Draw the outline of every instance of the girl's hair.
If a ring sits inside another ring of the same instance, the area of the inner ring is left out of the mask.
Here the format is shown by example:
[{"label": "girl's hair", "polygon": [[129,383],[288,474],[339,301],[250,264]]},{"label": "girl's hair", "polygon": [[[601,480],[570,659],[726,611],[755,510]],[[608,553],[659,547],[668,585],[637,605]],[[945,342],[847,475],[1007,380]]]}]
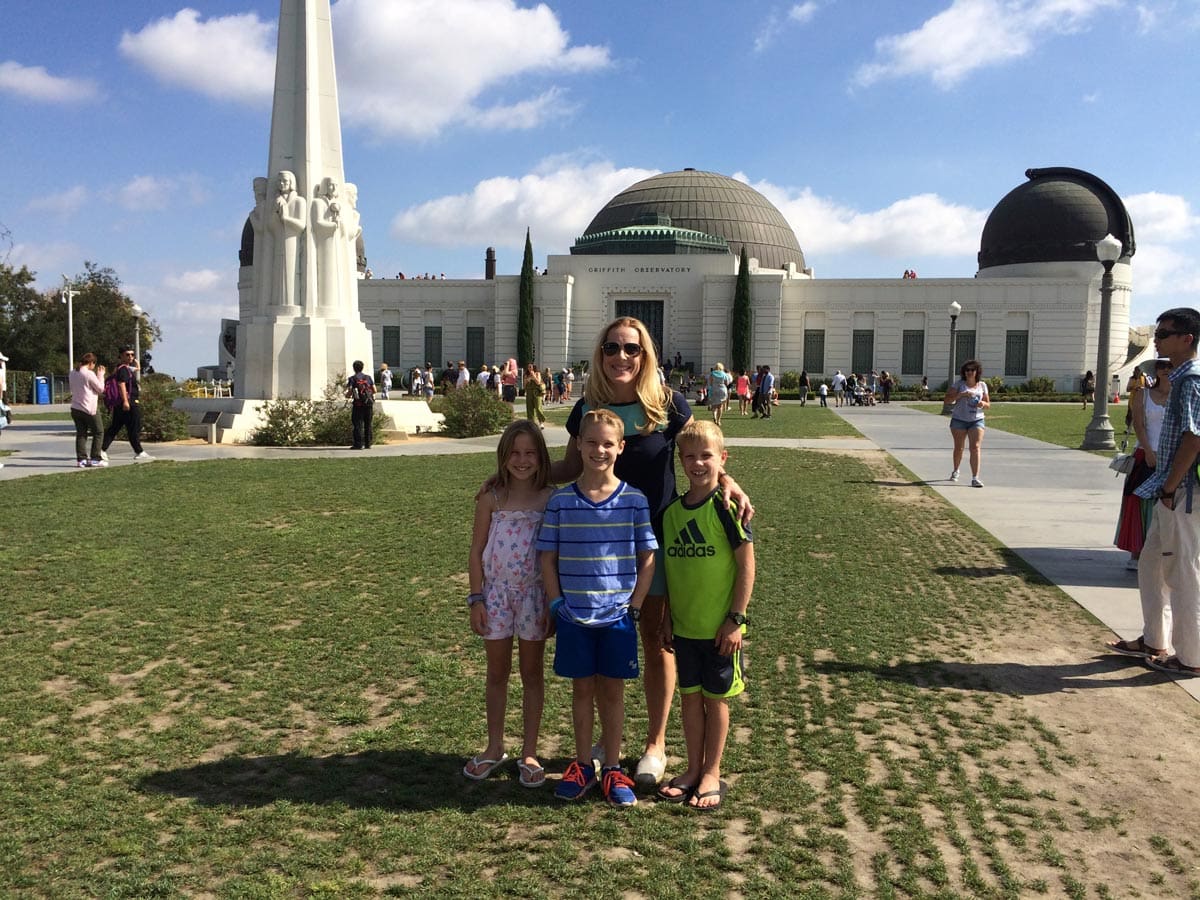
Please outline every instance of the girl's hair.
[{"label": "girl's hair", "polygon": [[960,375],[965,381],[966,377],[966,372],[968,368],[974,368],[976,371],[977,381],[983,381],[983,369],[979,360],[975,359],[969,359],[963,363],[960,369]]},{"label": "girl's hair", "polygon": [[76,368],[81,368],[96,362],[97,358],[93,352],[86,352],[81,358],[79,363],[77,364]]},{"label": "girl's hair", "polygon": [[645,416],[646,421],[637,428],[640,433],[649,434],[667,423],[667,407],[671,401],[671,391],[660,382],[658,372],[658,359],[653,340],[646,327],[640,320],[630,317],[618,317],[607,324],[598,335],[593,354],[584,398],[587,405],[593,409],[613,404],[615,400],[615,389],[604,368],[604,356],[602,346],[608,339],[608,334],[616,327],[626,327],[635,330],[638,334],[641,348],[640,366],[635,387],[636,396]]},{"label": "girl's hair", "polygon": [[533,441],[539,457],[537,470],[533,478],[534,487],[539,490],[547,486],[549,482],[551,459],[542,433],[539,427],[527,419],[520,419],[512,422],[502,434],[497,447],[497,468],[496,481],[497,487],[508,488],[509,476],[506,464],[515,444],[517,437],[522,434],[528,435]]}]

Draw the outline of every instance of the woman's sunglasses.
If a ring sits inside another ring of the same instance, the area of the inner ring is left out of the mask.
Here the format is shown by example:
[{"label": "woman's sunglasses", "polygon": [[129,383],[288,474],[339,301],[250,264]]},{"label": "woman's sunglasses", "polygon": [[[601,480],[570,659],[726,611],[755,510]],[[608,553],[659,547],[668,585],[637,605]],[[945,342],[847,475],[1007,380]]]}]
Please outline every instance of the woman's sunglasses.
[{"label": "woman's sunglasses", "polygon": [[622,344],[615,342],[606,342],[601,345],[602,352],[607,356],[615,356],[619,352],[623,350],[626,357],[638,357],[642,352],[643,348],[639,344],[633,343],[628,343]]}]

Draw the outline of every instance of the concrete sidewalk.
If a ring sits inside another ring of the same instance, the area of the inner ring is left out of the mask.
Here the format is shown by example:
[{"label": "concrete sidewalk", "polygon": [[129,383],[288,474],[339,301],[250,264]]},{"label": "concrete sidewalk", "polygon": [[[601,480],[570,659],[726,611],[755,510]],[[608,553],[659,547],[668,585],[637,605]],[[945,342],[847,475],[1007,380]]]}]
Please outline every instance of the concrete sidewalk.
[{"label": "concrete sidewalk", "polygon": [[[920,412],[900,404],[869,407],[844,407],[834,411],[868,438],[1060,588],[1122,638],[1131,639],[1141,634],[1142,619],[1136,572],[1125,569],[1128,554],[1113,545],[1124,479],[1108,468],[1108,458],[1096,454],[1073,450],[993,429],[987,430],[983,443],[980,478],[985,488],[971,488],[968,460],[964,453],[961,481],[950,482],[952,441],[947,418]],[[1200,679],[1180,678],[1176,683],[1200,700]],[[1080,439],[1092,412],[1080,413]]]},{"label": "concrete sidewalk", "polygon": [[[817,440],[762,438],[729,439],[730,446],[757,446],[838,451],[879,449],[889,454],[1060,588],[1122,638],[1133,638],[1142,632],[1136,573],[1125,569],[1127,555],[1112,545],[1123,482],[1107,467],[1107,458],[990,429],[985,436],[981,474],[984,489],[970,488],[969,468],[964,460],[962,481],[950,483],[951,445],[947,419],[910,409],[903,404],[869,407],[844,407],[835,411],[866,437]],[[243,445],[209,445],[200,441],[146,445],[154,459],[182,462],[235,458],[271,459],[344,458],[354,455],[397,456],[494,452],[497,438],[493,436],[466,440],[422,436],[374,446],[371,451],[352,451],[342,447],[272,448]],[[33,475],[69,473],[88,478],[87,470],[74,468],[73,425],[68,421],[27,421],[22,413],[66,411],[64,406],[14,408],[14,424],[2,432],[0,448],[16,452],[1,459],[0,482]],[[119,439],[110,449],[110,466],[135,465],[128,443]],[[562,426],[548,425],[544,433],[551,448],[565,446],[569,437]],[[1200,679],[1178,679],[1181,687],[1200,700]],[[1088,419],[1080,412],[1081,436]]]}]

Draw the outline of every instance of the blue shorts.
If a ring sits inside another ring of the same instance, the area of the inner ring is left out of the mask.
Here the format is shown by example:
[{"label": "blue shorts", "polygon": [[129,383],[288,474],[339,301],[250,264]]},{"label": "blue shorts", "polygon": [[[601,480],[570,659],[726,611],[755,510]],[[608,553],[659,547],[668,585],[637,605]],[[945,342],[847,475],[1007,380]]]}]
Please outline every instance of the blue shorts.
[{"label": "blue shorts", "polygon": [[633,679],[639,676],[637,638],[637,631],[631,618],[627,614],[613,624],[597,627],[584,627],[560,615],[557,620],[557,634],[555,643],[554,672],[561,677],[576,679],[599,675],[616,679]]},{"label": "blue shorts", "polygon": [[685,695],[701,691],[705,697],[720,699],[729,698],[742,693],[745,689],[742,654],[741,649],[728,656],[720,654],[713,639],[695,639],[675,636],[673,640],[680,693]]},{"label": "blue shorts", "polygon": [[964,420],[956,418],[951,418],[950,427],[952,430],[965,431],[969,431],[976,428],[984,429],[984,418],[972,420]]}]

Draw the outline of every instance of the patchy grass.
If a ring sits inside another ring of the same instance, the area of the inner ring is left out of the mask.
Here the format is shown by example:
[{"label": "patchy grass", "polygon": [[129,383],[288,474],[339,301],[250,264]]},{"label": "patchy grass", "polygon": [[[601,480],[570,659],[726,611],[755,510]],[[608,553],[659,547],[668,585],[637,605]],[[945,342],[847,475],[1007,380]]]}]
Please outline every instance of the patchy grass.
[{"label": "patchy grass", "polygon": [[[468,629],[464,603],[472,494],[491,464],[490,456],[158,464],[95,472],[87,478],[33,477],[5,484],[5,520],[38,526],[6,529],[7,576],[0,632],[0,722],[7,742],[0,760],[0,895],[65,897],[681,896],[794,898],[1083,896],[1084,885],[1113,886],[1115,896],[1187,896],[1196,861],[1190,843],[1137,837],[1155,809],[1137,812],[1138,783],[1118,811],[1095,791],[1106,782],[1092,726],[1031,705],[1027,697],[1063,696],[1061,678],[979,658],[982,635],[1011,647],[1065,628],[1097,642],[1102,633],[1081,611],[925,488],[905,484],[881,456],[740,449],[736,476],[755,498],[758,581],[750,611],[748,693],[735,702],[723,773],[732,786],[724,812],[706,817],[650,801],[622,813],[593,800],[572,806],[518,786],[514,768],[482,784],[461,777],[463,761],[484,746],[482,649]],[[542,750],[554,783],[571,748],[570,686],[549,674]],[[645,709],[637,687],[630,689],[628,735],[642,734]],[[1123,855],[1120,868],[1083,852],[1107,841]],[[671,771],[679,771],[682,740],[676,711],[671,722]],[[516,741],[519,690],[514,677],[509,736]],[[1195,732],[1172,731],[1173,744],[1194,745]],[[1136,771],[1159,771],[1148,749]],[[1190,822],[1195,798],[1172,812]],[[1104,701],[1114,721],[1133,715]],[[1172,721],[1157,707],[1147,722]]]}]

